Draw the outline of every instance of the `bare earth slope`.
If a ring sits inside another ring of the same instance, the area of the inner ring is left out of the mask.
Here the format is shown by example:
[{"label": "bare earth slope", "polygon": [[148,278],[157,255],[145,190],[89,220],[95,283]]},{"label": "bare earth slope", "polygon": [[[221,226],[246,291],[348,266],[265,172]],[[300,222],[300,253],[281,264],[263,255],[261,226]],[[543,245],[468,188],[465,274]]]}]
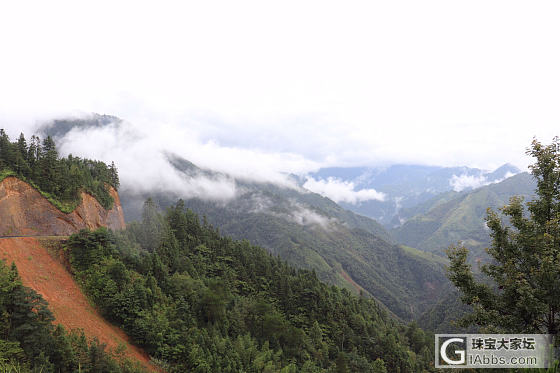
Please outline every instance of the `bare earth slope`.
[{"label": "bare earth slope", "polygon": [[102,318],[96,310],[91,306],[78,285],[62,263],[52,257],[36,238],[6,238],[0,239],[0,259],[4,259],[8,264],[15,262],[24,285],[34,289],[44,297],[55,317],[55,323],[60,323],[67,329],[82,329],[89,338],[97,337],[100,342],[107,344],[109,349],[115,349],[121,344],[126,346],[126,355],[134,361],[138,361],[150,370],[156,371],[149,362],[149,358],[146,353],[139,348],[130,344],[129,339],[122,330],[112,325]]},{"label": "bare earth slope", "polygon": [[110,192],[114,200],[114,204],[112,210],[105,210],[93,196],[83,192],[81,196],[82,201],[72,213],[67,214],[60,211],[30,185],[14,177],[9,177],[0,182],[0,259],[6,260],[7,264],[15,263],[25,286],[32,288],[44,297],[55,317],[55,323],[61,323],[67,330],[82,329],[88,338],[98,337],[99,341],[106,344],[111,351],[123,344],[126,348],[125,356],[139,362],[151,371],[157,371],[149,362],[149,356],[141,349],[132,345],[125,333],[105,320],[90,304],[78,285],[62,263],[50,254],[47,248],[42,246],[38,239],[31,237],[6,238],[1,236],[67,236],[84,228],[95,229],[103,226],[116,230],[125,228],[124,217],[118,194],[113,188]]},{"label": "bare earth slope", "polygon": [[115,190],[111,188],[111,194],[114,199],[114,204],[112,210],[105,210],[94,197],[82,191],[82,203],[71,213],[67,214],[62,212],[55,207],[35,189],[28,184],[15,177],[9,177],[0,182],[0,236],[25,235],[69,235],[85,228],[94,229],[104,226],[116,230],[125,228],[124,217],[118,194]]}]

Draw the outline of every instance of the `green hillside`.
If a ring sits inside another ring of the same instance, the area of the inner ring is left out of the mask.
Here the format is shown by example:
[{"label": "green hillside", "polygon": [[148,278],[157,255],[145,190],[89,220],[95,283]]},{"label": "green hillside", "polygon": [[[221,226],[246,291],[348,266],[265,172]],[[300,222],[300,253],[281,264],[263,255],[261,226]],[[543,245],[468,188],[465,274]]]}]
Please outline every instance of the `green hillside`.
[{"label": "green hillside", "polygon": [[473,250],[475,257],[480,258],[483,254],[483,248],[489,244],[489,237],[485,222],[487,208],[497,209],[507,204],[511,196],[519,195],[530,199],[534,189],[534,183],[532,177],[527,173],[522,173],[498,183],[479,188],[472,191],[459,193],[450,191],[412,209],[403,211],[403,215],[414,215],[400,227],[395,229],[391,232],[396,239],[403,244],[441,255],[447,247],[460,241]]},{"label": "green hillside", "polygon": [[[418,252],[411,252],[386,241],[388,233],[375,221],[343,209],[332,201],[311,192],[269,184],[239,182],[239,188],[244,191],[236,198],[226,203],[192,199],[185,200],[185,205],[220,229],[222,233],[237,239],[247,239],[252,243],[266,248],[273,254],[300,268],[315,270],[321,280],[343,287],[357,294],[361,293],[375,297],[393,313],[404,319],[416,318],[436,302],[441,286],[448,282],[443,269],[443,264]],[[125,192],[120,195],[126,215],[136,217],[140,216],[138,199],[146,196],[134,196]],[[179,170],[190,176],[200,173],[210,177],[215,173],[199,169],[189,161],[174,161]],[[154,200],[162,209],[173,204],[172,195],[154,194]]]},{"label": "green hillside", "polygon": [[[357,294],[361,292],[376,297],[389,307],[391,311],[405,319],[416,317],[436,301],[435,297],[441,284],[447,282],[441,265],[427,257],[394,246],[392,236],[376,221],[344,209],[329,199],[297,187],[288,188],[266,183],[258,183],[235,179],[235,185],[240,192],[237,198],[226,203],[195,199],[186,199],[186,206],[203,216],[224,233],[238,239],[248,239],[300,268],[314,269],[322,280],[346,288]],[[129,188],[119,192],[126,219],[131,220],[141,218],[141,207],[144,200],[150,195],[163,210],[185,195],[153,192],[137,195]],[[118,127],[122,121],[112,117],[94,115],[88,119],[55,121],[41,128],[41,132],[58,140],[74,128],[97,128],[113,124]],[[183,178],[193,178],[201,176],[211,179],[231,178],[227,175],[199,168],[190,162],[171,154],[167,154],[168,161]]]},{"label": "green hillside", "polygon": [[127,230],[114,235],[103,229],[94,232],[82,231],[69,239],[67,249],[76,275],[91,298],[107,318],[120,326],[163,367],[169,372],[341,372],[422,372],[433,371],[432,339],[414,325],[406,326],[392,317],[375,301],[323,283],[318,279],[315,271],[298,270],[259,247],[222,236],[208,224],[199,222],[199,218],[180,201],[161,216],[149,200],[145,206],[142,221],[129,224]]},{"label": "green hillside", "polygon": [[419,314],[428,307],[437,295],[436,289],[446,282],[442,265],[425,259],[384,241],[372,234],[360,229],[349,229],[341,225],[332,225],[329,229],[313,226],[304,226],[267,214],[246,214],[236,213],[219,207],[214,209],[199,201],[191,201],[189,205],[208,216],[221,216],[217,223],[223,232],[234,237],[247,239],[251,242],[266,247],[274,254],[300,267],[316,270],[320,279],[357,291],[343,276],[343,271],[367,293],[372,295],[379,300],[398,316],[409,319]]},{"label": "green hillside", "polygon": [[102,162],[72,156],[64,157],[59,156],[54,140],[49,136],[42,140],[36,136],[32,136],[29,143],[22,133],[16,142],[12,142],[4,130],[0,128],[0,181],[9,176],[15,176],[29,183],[60,210],[67,213],[72,212],[81,201],[80,192],[85,191],[95,197],[105,209],[110,209],[114,201],[109,192],[109,185],[118,190],[119,184],[119,179],[117,170],[114,164],[108,165]]}]

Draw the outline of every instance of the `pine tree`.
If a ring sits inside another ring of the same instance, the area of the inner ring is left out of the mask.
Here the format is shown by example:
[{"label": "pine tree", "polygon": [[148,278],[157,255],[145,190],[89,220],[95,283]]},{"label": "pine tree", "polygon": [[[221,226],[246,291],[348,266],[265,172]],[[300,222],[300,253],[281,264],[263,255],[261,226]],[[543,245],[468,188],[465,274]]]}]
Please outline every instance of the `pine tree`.
[{"label": "pine tree", "polygon": [[28,151],[27,142],[23,133],[20,133],[17,144],[18,151],[22,158],[26,161],[28,160]]}]

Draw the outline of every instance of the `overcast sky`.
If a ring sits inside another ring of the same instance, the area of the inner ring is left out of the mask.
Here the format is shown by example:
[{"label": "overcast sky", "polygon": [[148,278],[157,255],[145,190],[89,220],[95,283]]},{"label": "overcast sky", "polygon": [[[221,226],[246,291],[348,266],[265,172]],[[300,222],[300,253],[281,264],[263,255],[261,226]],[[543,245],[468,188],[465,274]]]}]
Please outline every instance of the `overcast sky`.
[{"label": "overcast sky", "polygon": [[142,2],[136,1],[13,1],[0,4],[0,124],[14,134],[47,117],[93,112],[112,114],[155,131],[181,129],[209,149],[229,149],[245,163],[254,153],[277,163],[288,160],[284,169],[312,168],[321,165],[373,165],[399,163],[478,166],[490,169],[508,161],[522,168],[529,162],[523,152],[535,135],[545,143],[560,132],[560,1],[337,1],[261,1]]}]

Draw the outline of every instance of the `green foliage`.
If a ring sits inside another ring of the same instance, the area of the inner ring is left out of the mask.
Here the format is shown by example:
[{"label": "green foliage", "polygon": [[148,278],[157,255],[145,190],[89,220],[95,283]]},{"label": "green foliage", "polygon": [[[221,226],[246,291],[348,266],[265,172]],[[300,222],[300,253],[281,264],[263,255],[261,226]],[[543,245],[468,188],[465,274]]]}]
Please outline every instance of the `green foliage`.
[{"label": "green foliage", "polygon": [[373,299],[352,295],[349,291],[322,283],[314,271],[294,269],[262,248],[222,236],[207,223],[203,223],[180,201],[160,216],[149,201],[145,204],[144,219],[140,222],[131,223],[125,231],[113,233],[103,230],[92,232],[83,231],[69,239],[68,246],[76,274],[87,293],[108,319],[116,323],[169,372],[315,372],[344,370],[352,372],[413,372],[432,371],[433,360],[432,341],[414,325],[407,327],[389,316]]},{"label": "green foliage", "polygon": [[26,373],[31,372],[58,372],[62,373],[81,372],[118,372],[129,373],[142,371],[123,358],[114,359],[97,340],[88,341],[82,332],[73,331],[68,334],[60,325],[55,327],[52,323],[54,319],[45,300],[33,290],[22,285],[15,264],[8,268],[2,260],[0,263],[0,372]]},{"label": "green foliage", "polygon": [[[236,184],[243,192],[227,203],[215,202],[194,198],[185,201],[185,206],[191,209],[225,234],[237,239],[245,239],[268,250],[294,266],[315,271],[321,280],[366,296],[371,296],[383,303],[390,311],[405,320],[416,318],[435,303],[437,293],[443,284],[449,284],[442,262],[447,259],[429,254],[423,256],[392,244],[389,234],[374,220],[345,210],[332,201],[317,194],[271,184],[236,180]],[[120,195],[128,219],[143,220],[142,201],[136,196],[125,192]],[[170,163],[179,171],[186,175],[201,174],[214,178],[221,175],[199,168],[185,160],[170,155]],[[177,199],[171,194],[153,193],[153,202],[163,208],[172,207]]]},{"label": "green foliage", "polygon": [[393,230],[392,234],[402,243],[423,250],[444,256],[444,251],[451,245],[461,241],[472,250],[473,258],[488,258],[484,250],[490,243],[487,228],[485,224],[486,208],[498,208],[506,204],[512,195],[520,195],[531,199],[535,185],[530,175],[526,173],[521,173],[498,183],[482,187],[471,191],[443,193],[420,205],[410,209],[405,209],[399,214],[408,219],[403,225]]},{"label": "green foliage", "polygon": [[0,182],[4,180],[7,177],[12,176],[16,176],[16,174],[15,172],[8,169],[2,169],[4,170],[0,170]]},{"label": "green foliage", "polygon": [[481,267],[482,272],[490,281],[482,282],[476,279],[467,260],[468,249],[461,247],[452,247],[448,254],[451,262],[449,273],[451,281],[461,290],[463,302],[472,306],[473,312],[463,319],[463,325],[476,324],[492,330],[505,330],[509,332],[534,332],[558,335],[560,328],[560,141],[556,137],[551,145],[544,146],[535,139],[527,152],[537,160],[530,168],[537,183],[536,198],[525,205],[520,197],[513,197],[508,205],[501,209],[503,215],[509,218],[509,225],[505,225],[498,214],[489,208],[487,222],[491,232],[492,246],[487,250],[493,261]]},{"label": "green foliage", "polygon": [[[332,219],[333,223],[327,227],[310,224],[300,224],[284,217],[292,213],[289,208],[295,208],[274,187],[269,187],[270,193],[263,196],[259,192],[247,193],[224,206],[201,200],[188,200],[185,204],[205,217],[223,233],[238,239],[246,239],[253,243],[264,247],[296,267],[315,271],[320,280],[345,288],[358,295],[361,289],[366,296],[372,296],[381,302],[392,312],[405,320],[409,320],[419,315],[433,304],[433,291],[426,283],[437,288],[447,281],[441,258],[428,254],[424,256],[389,243],[363,228],[348,228],[352,224]],[[272,199],[273,213],[247,211],[247,206],[253,200],[266,198]],[[159,198],[158,202],[163,205],[168,204]],[[289,193],[290,198],[296,194]],[[312,199],[306,195],[308,201]]]},{"label": "green foliage", "polygon": [[54,142],[49,136],[42,141],[36,136],[32,136],[29,145],[22,133],[17,141],[12,143],[4,130],[0,129],[0,181],[9,176],[15,176],[29,183],[60,210],[67,213],[73,211],[80,202],[80,191],[84,191],[94,196],[105,209],[112,208],[113,200],[108,189],[108,184],[118,189],[119,183],[118,173],[113,163],[109,166],[102,162],[70,156],[66,158],[60,158]]}]

